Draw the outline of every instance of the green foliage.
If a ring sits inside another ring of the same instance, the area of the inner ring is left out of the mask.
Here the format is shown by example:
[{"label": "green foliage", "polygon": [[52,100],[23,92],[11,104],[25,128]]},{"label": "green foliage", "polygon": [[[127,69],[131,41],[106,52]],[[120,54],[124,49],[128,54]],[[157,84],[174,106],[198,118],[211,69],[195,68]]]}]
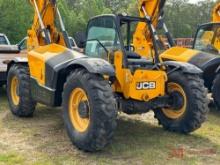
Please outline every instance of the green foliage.
[{"label": "green foliage", "polygon": [[24,37],[25,37],[27,33],[27,29],[30,27],[33,17],[33,12],[31,7],[27,1],[28,0],[10,0],[4,1],[6,0],[0,0],[0,22],[1,20],[0,27],[0,33],[5,33],[13,43],[14,43],[20,40]]},{"label": "green foliage", "polygon": [[[63,16],[65,24],[70,35],[73,36],[75,32],[80,31],[85,31],[88,20],[92,17],[100,14],[119,13],[126,12],[130,15],[138,15],[137,4],[137,0],[112,0],[114,1],[104,0],[59,0],[58,5]],[[170,30],[174,37],[192,37],[196,30],[198,24],[209,22],[211,14],[211,10],[215,3],[211,0],[207,0],[200,2],[196,4],[188,4],[189,0],[168,0],[165,10],[165,19]],[[20,40],[27,35],[27,29],[31,27],[33,16],[33,10],[27,0],[0,0],[0,18],[1,22],[0,27],[0,33],[5,33],[13,43],[17,43]]]},{"label": "green foliage", "polygon": [[193,37],[193,36],[196,31],[198,25],[200,24],[209,22],[211,19],[211,11],[215,4],[212,0],[201,1],[196,4],[186,3],[190,0],[168,0],[168,2],[165,9],[165,20],[168,26],[174,37]]}]

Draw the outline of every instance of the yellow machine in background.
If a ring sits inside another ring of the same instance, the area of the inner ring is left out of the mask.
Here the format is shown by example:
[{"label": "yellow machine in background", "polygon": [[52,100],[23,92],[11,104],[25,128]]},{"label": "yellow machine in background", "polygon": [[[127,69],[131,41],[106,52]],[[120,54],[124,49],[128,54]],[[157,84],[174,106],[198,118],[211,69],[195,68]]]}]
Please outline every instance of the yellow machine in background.
[{"label": "yellow machine in background", "polygon": [[220,51],[220,3],[217,3],[213,9],[212,14],[212,19],[210,23],[208,23],[200,25],[197,31],[194,42],[193,48],[199,50],[206,51],[206,52],[219,55]]},{"label": "yellow machine in background", "polygon": [[[153,60],[149,60],[132,51],[131,38],[131,26],[132,22],[146,22],[146,19],[119,15],[104,15],[95,17],[89,21],[87,29],[87,35],[85,51],[85,55],[72,50],[68,36],[55,0],[31,0],[31,4],[34,6],[35,12],[34,21],[32,27],[28,32],[28,53],[27,58],[16,58],[8,63],[8,74],[7,91],[10,108],[13,114],[20,117],[25,117],[32,116],[37,102],[52,107],[62,106],[64,122],[69,136],[72,142],[79,148],[86,151],[95,151],[103,149],[112,140],[116,126],[117,111],[122,111],[128,114],[134,114],[143,113],[153,110],[156,117],[165,129],[182,133],[189,133],[201,127],[207,116],[208,108],[207,92],[200,77],[202,71],[198,68],[190,64],[177,62],[170,62],[160,63],[157,45],[158,41],[155,34],[151,36],[153,40],[154,53]],[[60,24],[59,28],[55,26],[55,21],[57,17]],[[154,28],[149,26],[150,31],[154,33]],[[148,25],[152,25],[149,20]]]}]

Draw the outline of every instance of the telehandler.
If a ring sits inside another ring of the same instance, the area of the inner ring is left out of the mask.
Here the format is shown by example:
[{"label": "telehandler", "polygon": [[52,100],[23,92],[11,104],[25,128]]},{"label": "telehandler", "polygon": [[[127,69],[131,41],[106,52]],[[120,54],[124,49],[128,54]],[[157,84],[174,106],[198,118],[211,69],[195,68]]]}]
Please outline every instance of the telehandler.
[{"label": "telehandler", "polygon": [[[62,105],[64,122],[69,136],[74,145],[85,151],[95,151],[103,149],[112,139],[116,125],[117,111],[121,110],[126,113],[131,114],[144,113],[150,110],[154,110],[156,117],[165,129],[172,131],[183,133],[189,133],[199,128],[207,117],[208,109],[207,91],[203,85],[203,81],[200,77],[202,71],[196,67],[190,64],[178,62],[169,62],[160,63],[159,58],[159,54],[156,54],[154,59],[149,61],[132,51],[130,30],[130,23],[139,21],[146,22],[146,19],[119,15],[105,15],[91,19],[88,24],[88,28],[87,32],[88,38],[85,49],[86,55],[81,54],[70,49],[68,36],[55,0],[30,0],[35,9],[34,23],[32,27],[28,32],[28,53],[27,58],[17,58],[8,62],[8,76],[7,89],[9,105],[13,114],[20,117],[25,117],[32,116],[36,107],[36,103],[41,103],[53,107]],[[57,14],[61,27],[60,33],[55,26],[55,20]],[[157,44],[155,39],[154,42],[155,52],[157,52]],[[121,30],[124,26],[129,27],[125,31]]]},{"label": "telehandler", "polygon": [[[170,61],[174,61],[185,62],[195,65],[203,71],[203,78],[206,86],[213,95],[213,97],[218,109],[220,110],[220,91],[219,93],[220,85],[220,56],[216,56],[216,55],[204,52],[203,49],[195,50],[175,46],[173,39],[163,19],[164,11],[163,9],[166,2],[166,0],[137,0],[140,14],[140,17],[145,18],[150,22],[153,29],[155,37],[160,46],[159,45],[159,49],[162,53],[159,57],[160,62]],[[133,36],[133,45],[136,52],[144,57],[148,58],[155,55],[153,44],[154,41],[151,36],[151,31],[148,24],[139,22],[136,27],[135,32]],[[157,30],[163,30],[167,43],[164,42],[163,38],[157,35]],[[217,15],[213,15],[214,20],[217,20]],[[210,49],[213,50],[213,46],[209,45]],[[204,36],[208,36],[208,34]]]}]

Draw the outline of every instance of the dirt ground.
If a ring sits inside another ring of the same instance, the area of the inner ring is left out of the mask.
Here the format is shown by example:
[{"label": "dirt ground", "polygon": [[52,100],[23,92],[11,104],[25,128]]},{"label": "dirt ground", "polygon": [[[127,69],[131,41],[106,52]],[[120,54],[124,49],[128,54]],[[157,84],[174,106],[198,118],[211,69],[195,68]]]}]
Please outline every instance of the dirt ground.
[{"label": "dirt ground", "polygon": [[158,125],[156,120],[153,117],[153,113],[150,113],[142,115],[128,116],[121,114],[118,120],[118,126],[113,143],[106,148],[102,152],[92,153],[86,153],[79,150],[74,146],[71,143],[65,131],[60,108],[58,109],[50,108],[39,105],[33,118],[17,118],[10,113],[7,103],[7,98],[5,93],[5,89],[0,89],[0,164],[29,164],[66,164],[80,165],[83,164],[94,165],[98,164],[143,165],[149,164],[152,165],[168,164],[179,165],[199,165],[201,164],[220,165],[220,113],[213,109],[211,111],[209,115],[208,121],[204,124],[202,128],[190,135],[183,135],[172,133],[165,131]]}]

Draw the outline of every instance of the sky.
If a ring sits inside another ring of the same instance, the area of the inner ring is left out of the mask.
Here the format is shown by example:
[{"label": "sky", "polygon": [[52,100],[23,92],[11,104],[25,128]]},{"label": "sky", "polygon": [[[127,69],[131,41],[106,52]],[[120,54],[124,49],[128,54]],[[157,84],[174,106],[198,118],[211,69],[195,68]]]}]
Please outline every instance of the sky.
[{"label": "sky", "polygon": [[197,3],[198,1],[202,1],[200,0],[189,0],[190,3]]},{"label": "sky", "polygon": [[196,3],[201,0],[189,0],[190,3]]}]

